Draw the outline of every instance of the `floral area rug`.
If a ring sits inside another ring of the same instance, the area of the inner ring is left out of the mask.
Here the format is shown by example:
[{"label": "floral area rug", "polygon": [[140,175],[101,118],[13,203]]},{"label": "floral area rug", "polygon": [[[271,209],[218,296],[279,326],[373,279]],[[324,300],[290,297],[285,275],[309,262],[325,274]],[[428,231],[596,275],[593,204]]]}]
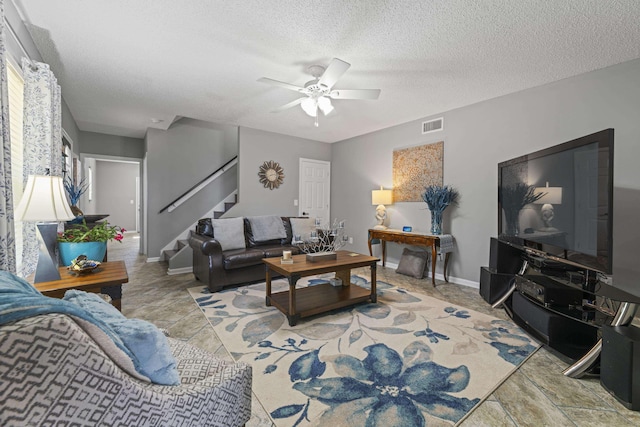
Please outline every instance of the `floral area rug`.
[{"label": "floral area rug", "polygon": [[[189,292],[200,307],[225,347],[237,361],[247,362],[253,366],[253,391],[277,426],[385,426],[454,425],[486,397],[539,347],[523,331],[512,323],[378,281],[378,304],[366,303],[300,320],[296,326],[290,327],[285,316],[274,307],[265,307],[265,283],[214,293],[202,287],[190,288]],[[313,286],[327,281],[329,274],[300,280],[298,286]],[[281,279],[272,282],[273,292],[289,289],[287,281]],[[361,276],[352,276],[352,283],[369,288],[369,282]]]}]

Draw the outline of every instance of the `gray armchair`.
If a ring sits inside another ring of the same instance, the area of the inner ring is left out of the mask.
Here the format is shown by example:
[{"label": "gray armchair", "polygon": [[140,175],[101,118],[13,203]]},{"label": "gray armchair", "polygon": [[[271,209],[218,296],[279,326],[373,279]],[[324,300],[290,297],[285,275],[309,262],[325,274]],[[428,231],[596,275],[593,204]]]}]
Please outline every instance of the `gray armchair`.
[{"label": "gray armchair", "polygon": [[0,326],[0,425],[20,425],[29,426],[52,425],[113,426],[241,426],[249,420],[251,413],[251,389],[252,373],[250,365],[223,361],[204,351],[177,340],[168,338],[180,372],[181,386],[165,386],[150,383],[136,373],[126,355],[98,328],[81,319],[63,314],[42,314]]}]

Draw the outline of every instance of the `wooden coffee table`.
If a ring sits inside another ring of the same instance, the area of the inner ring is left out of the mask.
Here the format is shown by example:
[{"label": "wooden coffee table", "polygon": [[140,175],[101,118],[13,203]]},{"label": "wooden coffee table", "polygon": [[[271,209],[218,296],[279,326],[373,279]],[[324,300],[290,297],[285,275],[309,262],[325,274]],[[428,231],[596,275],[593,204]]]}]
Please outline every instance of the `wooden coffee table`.
[{"label": "wooden coffee table", "polygon": [[44,295],[55,298],[62,298],[67,290],[74,289],[95,293],[100,293],[109,295],[112,300],[112,305],[121,311],[122,284],[128,282],[128,275],[124,261],[114,261],[110,262],[103,262],[97,269],[92,272],[78,276],[68,271],[67,267],[60,267],[59,272],[62,279],[52,281],[35,283],[34,287]]},{"label": "wooden coffee table", "polygon": [[[308,262],[305,254],[293,256],[293,264],[281,264],[280,258],[267,258],[263,259],[266,269],[266,306],[274,306],[287,316],[290,326],[294,326],[300,318],[307,317],[317,314],[367,301],[375,303],[377,299],[376,288],[376,263],[380,260],[374,257],[346,251],[337,251],[337,259]],[[336,277],[342,280],[343,285],[335,287],[327,283],[296,289],[296,283],[302,277],[320,274],[330,272],[336,272]],[[350,283],[351,269],[370,266],[371,272],[371,290]],[[286,277],[289,282],[289,290],[272,294],[271,289],[272,272]]]}]

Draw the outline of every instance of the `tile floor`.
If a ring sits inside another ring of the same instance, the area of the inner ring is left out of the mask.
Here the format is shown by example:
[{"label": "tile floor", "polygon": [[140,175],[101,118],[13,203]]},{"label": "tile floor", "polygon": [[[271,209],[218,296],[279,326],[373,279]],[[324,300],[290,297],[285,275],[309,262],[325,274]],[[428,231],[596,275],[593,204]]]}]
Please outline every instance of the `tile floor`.
[{"label": "tile floor", "polygon": [[[601,387],[598,378],[572,379],[563,376],[561,372],[567,365],[543,347],[529,359],[462,422],[460,426],[636,426],[640,425],[640,413],[627,410]],[[109,260],[124,260],[128,270],[129,282],[123,286],[122,308],[126,316],[144,319],[169,330],[172,337],[184,340],[226,359],[231,358],[186,290],[191,287],[202,285],[190,274],[167,276],[165,263],[145,263],[145,257],[138,254],[139,239],[137,235],[128,234],[122,243],[111,242],[108,250]],[[378,279],[407,289],[416,291],[500,318],[507,318],[502,310],[493,310],[479,295],[477,289],[439,281],[435,290],[426,278],[421,280],[396,274],[394,270],[380,267],[378,271]],[[246,427],[272,426],[272,422],[254,397],[253,402],[253,415]],[[354,273],[367,276],[366,269]]]}]

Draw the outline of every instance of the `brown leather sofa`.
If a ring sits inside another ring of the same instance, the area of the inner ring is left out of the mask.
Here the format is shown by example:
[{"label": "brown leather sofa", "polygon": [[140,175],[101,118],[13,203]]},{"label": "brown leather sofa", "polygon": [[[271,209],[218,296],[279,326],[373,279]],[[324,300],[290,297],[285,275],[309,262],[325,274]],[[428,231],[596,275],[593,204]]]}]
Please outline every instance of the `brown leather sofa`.
[{"label": "brown leather sofa", "polygon": [[210,218],[204,218],[199,220],[195,230],[190,233],[189,243],[193,250],[193,272],[197,280],[206,283],[210,292],[217,292],[228,286],[244,284],[265,280],[265,269],[262,259],[272,257],[281,257],[283,250],[290,250],[294,254],[300,253],[299,247],[291,245],[292,236],[291,225],[289,217],[281,217],[286,233],[286,238],[260,242],[256,242],[252,233],[250,221],[244,217],[244,233],[246,248],[223,251],[221,246],[214,236],[212,223]]}]

